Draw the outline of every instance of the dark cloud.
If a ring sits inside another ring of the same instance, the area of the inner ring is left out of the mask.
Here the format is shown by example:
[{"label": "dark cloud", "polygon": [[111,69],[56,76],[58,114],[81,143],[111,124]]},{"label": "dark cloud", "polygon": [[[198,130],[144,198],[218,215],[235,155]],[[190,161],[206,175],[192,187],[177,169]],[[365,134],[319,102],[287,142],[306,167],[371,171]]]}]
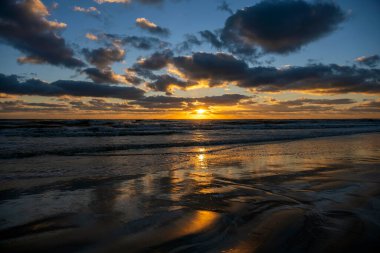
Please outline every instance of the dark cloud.
[{"label": "dark cloud", "polygon": [[128,4],[134,1],[138,2],[142,4],[152,5],[156,4],[160,4],[164,2],[164,0],[93,0],[99,4],[108,3],[121,3]]},{"label": "dark cloud", "polygon": [[137,49],[143,50],[162,49],[169,47],[171,44],[168,42],[159,39],[154,37],[146,36],[124,36],[113,34],[99,34],[98,37],[105,40],[110,40],[112,44],[116,44],[125,45],[131,46]]},{"label": "dark cloud", "polygon": [[[139,73],[139,74],[151,79],[157,79],[157,77],[149,71],[156,71],[168,66],[168,64],[172,64],[190,80],[194,80],[208,79],[212,80],[214,85],[217,85],[226,81],[234,81],[243,78],[247,71],[248,65],[244,62],[235,58],[231,54],[219,53],[214,54],[199,52],[189,56],[182,56],[174,57],[172,51],[166,50],[167,51],[153,53],[150,57],[142,59],[132,68]],[[143,70],[149,70],[148,72],[144,72]]]},{"label": "dark cloud", "polygon": [[88,101],[74,100],[69,99],[63,103],[34,103],[26,102],[22,100],[17,100],[0,102],[0,109],[1,113],[26,112],[32,112],[36,113],[40,112],[44,113],[48,112],[55,113],[69,112],[72,113],[84,111],[87,113],[100,113],[104,112],[111,113],[118,113],[128,111],[137,110],[131,105],[125,102],[119,103],[109,102],[103,99],[96,98]]},{"label": "dark cloud", "polygon": [[[328,113],[328,115],[338,114],[342,114],[353,115],[353,114],[360,115],[363,113],[376,113],[380,112],[380,102],[377,100],[366,101],[361,103],[357,103],[356,101],[348,99],[296,99],[298,100],[278,101],[270,101],[273,103],[257,104],[252,104],[245,108],[249,109],[244,113],[264,113],[268,115],[284,114],[285,115],[289,114],[302,115],[313,115],[324,114]],[[347,107],[347,105],[352,105],[350,104],[354,104],[354,106]],[[346,105],[343,107],[336,107],[340,105]]]},{"label": "dark cloud", "polygon": [[117,75],[110,69],[102,69],[102,70],[95,68],[88,68],[83,70],[83,74],[84,72],[93,82],[98,83],[104,83],[113,84],[124,83],[124,80],[121,80],[118,75]]},{"label": "dark cloud", "polygon": [[148,97],[145,97],[136,101],[131,102],[131,104],[138,105],[144,108],[150,108],[148,109],[159,108],[181,108],[185,107],[189,99],[180,97],[176,97],[158,96],[152,96]]},{"label": "dark cloud", "polygon": [[14,75],[7,76],[3,74],[0,74],[0,92],[2,93],[18,95],[53,96],[65,96],[63,95],[86,97],[102,97],[126,99],[137,99],[143,96],[144,91],[134,87],[108,86],[110,85],[97,84],[90,82],[61,80],[49,83],[36,79],[30,79],[20,82],[18,77]]},{"label": "dark cloud", "polygon": [[155,96],[145,97],[136,101],[131,102],[130,104],[134,104],[146,108],[184,108],[193,107],[197,104],[201,103],[207,106],[229,106],[238,104],[242,100],[250,97],[238,94],[225,94],[220,96],[209,96],[198,98],[171,97],[165,96]]},{"label": "dark cloud", "polygon": [[121,75],[114,73],[112,69],[108,68],[104,69],[90,68],[88,68],[83,70],[83,74],[84,72],[93,82],[97,83],[116,84],[127,83],[136,85],[140,84],[144,81],[143,80],[135,76],[128,74]]},{"label": "dark cloud", "polygon": [[21,1],[7,0],[2,0],[0,3],[0,37],[2,41],[10,45],[24,53],[27,57],[23,57],[18,61],[21,63],[48,63],[53,65],[64,66],[70,68],[77,68],[85,65],[82,61],[74,57],[74,51],[68,46],[66,42],[56,31],[66,27],[66,24],[47,20],[46,18],[49,14],[48,10],[40,0],[25,0]]},{"label": "dark cloud", "polygon": [[137,1],[143,4],[160,4],[165,0],[139,0]]},{"label": "dark cloud", "polygon": [[125,56],[125,52],[123,49],[116,47],[112,47],[110,48],[100,48],[92,50],[88,49],[83,49],[82,51],[87,61],[92,64],[98,67],[99,68],[104,68],[109,67],[112,63],[117,62],[124,60]]},{"label": "dark cloud", "polygon": [[168,95],[172,95],[173,93],[173,89],[176,88],[185,89],[192,86],[196,85],[196,83],[194,82],[189,81],[181,80],[175,77],[165,74],[164,75],[158,76],[154,82],[148,83],[148,87],[155,91],[159,91],[164,92]]},{"label": "dark cloud", "polygon": [[123,44],[130,45],[134,47],[135,48],[145,50],[157,49],[161,49],[166,48],[170,46],[170,43],[161,40],[157,38],[152,37],[138,36],[128,36],[122,39]]},{"label": "dark cloud", "polygon": [[287,113],[285,114],[298,113],[308,113],[319,114],[328,112],[330,113],[335,110],[335,107],[331,106],[308,105],[294,106],[290,106],[282,104],[276,104],[272,105],[268,104],[260,104],[252,107],[252,111],[268,114]]},{"label": "dark cloud", "polygon": [[301,0],[267,0],[238,11],[227,19],[221,35],[221,39],[225,45],[231,52],[244,53],[255,52],[255,47],[260,46],[265,52],[286,53],[295,51],[303,46],[328,34],[337,28],[337,27],[345,18],[345,14],[338,6],[331,2],[321,1],[317,1],[312,3]]},{"label": "dark cloud", "polygon": [[219,40],[218,36],[214,33],[208,30],[205,30],[200,32],[201,37],[203,38],[213,46],[218,49],[222,47],[223,45],[222,41]]},{"label": "dark cloud", "polygon": [[380,56],[378,55],[373,55],[371,56],[364,56],[356,58],[355,61],[362,65],[369,66],[367,67],[372,67],[372,68],[377,66],[380,62]]},{"label": "dark cloud", "polygon": [[220,38],[220,31],[203,30],[199,32],[200,38],[199,40],[197,36],[193,35],[194,40],[186,40],[179,44],[177,48],[179,52],[189,51],[193,46],[199,46],[205,43],[209,43],[213,47],[219,50],[221,49],[225,49],[232,53],[240,58],[253,63],[256,63],[256,59],[259,55],[258,50],[250,44],[237,43],[233,43],[224,41]]},{"label": "dark cloud", "polygon": [[[148,86],[153,90],[165,92],[168,94],[172,94],[173,88],[185,89],[197,85],[197,80],[206,79],[212,80],[211,86],[218,85],[226,81],[234,81],[239,79],[247,73],[248,65],[242,61],[238,60],[231,55],[223,53],[212,54],[208,53],[195,53],[191,56],[182,56],[174,57],[172,51],[165,51],[163,52],[157,52],[145,59],[141,59],[134,67],[135,71],[141,75],[154,81],[149,83]],[[153,70],[154,71],[159,70],[167,66],[169,64],[173,64],[179,71],[185,75],[187,80],[181,80],[175,77],[168,75],[164,75],[158,76],[149,71]]]},{"label": "dark cloud", "polygon": [[356,103],[356,101],[351,99],[310,99],[302,98],[301,99],[282,101],[276,101],[276,104],[284,105],[289,106],[301,106],[306,104],[323,105],[344,105]]},{"label": "dark cloud", "polygon": [[230,7],[226,1],[223,1],[217,8],[218,10],[225,11],[232,15],[233,13],[233,11]]},{"label": "dark cloud", "polygon": [[371,113],[379,113],[380,111],[380,101],[378,100],[373,100],[371,101],[367,101],[356,106],[350,108],[350,111],[355,112],[364,113],[368,112]]},{"label": "dark cloud", "polygon": [[145,18],[137,18],[136,21],[136,25],[142,29],[147,31],[150,33],[157,35],[164,36],[168,36],[170,33],[170,31],[166,28],[161,27],[152,22]]},{"label": "dark cloud", "polygon": [[297,91],[302,91],[318,93],[328,93],[332,94],[345,93],[369,93],[376,94],[380,93],[380,69],[367,69],[357,68],[350,66],[341,66],[334,64],[327,65],[319,64],[315,64],[302,67],[292,67],[280,69],[272,67],[262,67],[250,68],[245,78],[238,82],[239,87],[254,88],[258,91],[264,92]]},{"label": "dark cloud", "polygon": [[192,34],[187,34],[183,37],[185,37],[185,40],[182,42],[176,45],[176,51],[181,52],[187,51],[191,50],[194,46],[198,46],[202,45],[202,41],[199,40],[198,37]]},{"label": "dark cloud", "polygon": [[217,54],[199,52],[188,56],[180,56],[174,57],[171,51],[157,52],[149,57],[138,62],[134,68],[137,73],[153,80],[157,78],[151,71],[159,70],[171,64],[181,73],[181,77],[192,82],[207,79],[210,87],[216,86],[230,82],[244,88],[249,88],[261,92],[302,91],[302,92],[325,93],[335,94],[342,93],[361,93],[376,94],[380,93],[380,69],[359,68],[354,66],[342,66],[334,64],[325,65],[323,64],[311,64],[303,67],[291,66],[281,68],[269,67],[249,67],[247,63],[242,60],[236,58],[232,55],[224,53],[215,53]]},{"label": "dark cloud", "polygon": [[[93,0],[99,4],[108,3],[128,4],[135,2],[146,5],[160,5],[164,3],[166,1],[164,0]],[[184,0],[172,0],[172,2],[177,2],[182,1]]]},{"label": "dark cloud", "polygon": [[72,109],[83,111],[99,111],[118,112],[132,109],[134,107],[126,103],[116,103],[108,102],[103,99],[90,99],[92,100],[86,102],[82,101],[70,101],[69,104],[71,105]]},{"label": "dark cloud", "polygon": [[294,66],[281,68],[269,67],[250,67],[244,61],[237,59],[231,55],[223,53],[195,53],[191,56],[167,57],[162,57],[162,54],[157,54],[140,63],[140,67],[152,70],[158,70],[166,66],[170,63],[174,65],[182,74],[187,79],[194,81],[208,79],[210,86],[214,86],[224,82],[232,82],[241,87],[246,88],[251,88],[263,92],[298,91],[308,91],[316,93],[369,93],[376,94],[380,93],[380,69],[375,69],[359,68],[352,66],[342,66],[334,64],[327,65],[319,64],[313,64],[301,67]]},{"label": "dark cloud", "polygon": [[244,95],[238,94],[223,94],[225,95],[217,96],[208,96],[201,98],[197,98],[196,101],[203,103],[210,106],[224,106],[235,105],[240,102],[240,101],[245,99],[249,99],[250,97]]},{"label": "dark cloud", "polygon": [[190,79],[211,79],[215,82],[233,81],[241,78],[247,72],[248,66],[245,62],[237,59],[231,55],[223,53],[219,53],[213,54],[200,52],[202,53],[195,53],[191,56],[183,56],[175,57],[171,60],[174,65],[183,73]]},{"label": "dark cloud", "polygon": [[59,103],[32,103],[26,102],[22,100],[14,100],[12,101],[6,101],[0,102],[0,110],[2,113],[21,112],[38,112],[57,111],[66,111],[69,109],[66,104]]},{"label": "dark cloud", "polygon": [[163,68],[167,66],[174,54],[171,50],[163,50],[165,51],[156,52],[149,57],[147,58],[140,59],[136,65],[135,64],[135,68],[139,68],[151,70],[158,70]]}]

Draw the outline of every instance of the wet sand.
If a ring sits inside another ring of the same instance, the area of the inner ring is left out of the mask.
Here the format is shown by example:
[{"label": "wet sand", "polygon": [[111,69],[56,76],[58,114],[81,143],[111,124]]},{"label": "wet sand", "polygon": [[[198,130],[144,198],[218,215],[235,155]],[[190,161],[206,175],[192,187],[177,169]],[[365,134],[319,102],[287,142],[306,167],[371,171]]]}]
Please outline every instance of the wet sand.
[{"label": "wet sand", "polygon": [[93,156],[48,156],[6,160],[2,161],[0,195],[0,252],[199,252],[379,252],[380,245],[380,134],[360,134],[348,136],[321,138],[236,147],[194,148],[179,151],[169,148],[138,155],[115,153]]}]

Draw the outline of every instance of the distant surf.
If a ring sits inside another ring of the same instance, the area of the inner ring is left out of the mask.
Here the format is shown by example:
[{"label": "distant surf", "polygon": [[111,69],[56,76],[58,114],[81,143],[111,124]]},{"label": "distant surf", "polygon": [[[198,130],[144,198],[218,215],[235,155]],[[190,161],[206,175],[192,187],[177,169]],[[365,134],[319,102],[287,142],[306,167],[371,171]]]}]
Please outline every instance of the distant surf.
[{"label": "distant surf", "polygon": [[140,152],[149,149],[193,147],[203,146],[208,147],[226,145],[241,145],[276,141],[297,140],[308,138],[336,136],[363,133],[380,132],[380,120],[0,120],[0,139],[2,143],[0,150],[0,159],[19,158],[46,155],[59,155],[70,156],[87,154],[100,155],[110,155],[116,151],[128,151],[133,150]]}]

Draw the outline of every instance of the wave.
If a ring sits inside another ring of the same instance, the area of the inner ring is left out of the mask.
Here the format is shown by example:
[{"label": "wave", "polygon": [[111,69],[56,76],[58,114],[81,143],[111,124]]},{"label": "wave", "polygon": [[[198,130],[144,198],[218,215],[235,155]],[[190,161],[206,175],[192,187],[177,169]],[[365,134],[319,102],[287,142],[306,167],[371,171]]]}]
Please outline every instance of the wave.
[{"label": "wave", "polygon": [[237,130],[279,130],[283,129],[293,130],[298,129],[302,130],[307,129],[340,129],[357,128],[380,127],[380,120],[0,120],[0,136],[13,137],[98,137],[125,136],[138,136],[188,134],[194,131],[207,131],[228,130],[232,131]]},{"label": "wave", "polygon": [[[260,144],[270,142],[299,140],[308,138],[327,137],[346,135],[367,133],[380,132],[380,127],[367,127],[365,128],[357,128],[335,129],[334,130],[326,129],[295,131],[290,132],[286,131],[277,131],[277,133],[272,131],[265,131],[259,134],[253,135],[250,137],[246,135],[240,138],[235,137],[240,135],[221,136],[220,138],[208,140],[182,141],[178,141],[154,143],[139,143],[105,144],[101,146],[96,145],[81,147],[61,147],[53,149],[37,150],[24,149],[8,152],[5,151],[0,154],[0,159],[24,158],[28,157],[48,155],[71,156],[96,155],[116,155],[111,152],[121,151],[171,148],[203,147],[222,146],[240,146],[250,144]],[[177,149],[174,153],[178,153]]]}]

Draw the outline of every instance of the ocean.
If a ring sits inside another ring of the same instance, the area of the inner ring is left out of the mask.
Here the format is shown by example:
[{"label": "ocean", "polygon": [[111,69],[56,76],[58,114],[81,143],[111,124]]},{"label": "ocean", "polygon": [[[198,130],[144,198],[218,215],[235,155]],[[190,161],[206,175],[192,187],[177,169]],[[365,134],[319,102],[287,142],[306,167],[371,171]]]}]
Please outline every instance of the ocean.
[{"label": "ocean", "polygon": [[[56,120],[55,120],[0,120],[0,137],[1,143],[0,158],[5,159],[49,155],[63,155],[67,156],[84,155],[90,155],[143,154],[149,151],[156,152],[160,150],[177,153],[193,147],[206,147],[211,148],[234,145],[234,146],[267,142],[297,140],[307,138],[334,136],[361,133],[376,132],[380,131],[380,120]],[[167,148],[175,148],[168,151]]]},{"label": "ocean", "polygon": [[380,120],[0,120],[0,252],[359,252],[378,252],[380,233]]}]

